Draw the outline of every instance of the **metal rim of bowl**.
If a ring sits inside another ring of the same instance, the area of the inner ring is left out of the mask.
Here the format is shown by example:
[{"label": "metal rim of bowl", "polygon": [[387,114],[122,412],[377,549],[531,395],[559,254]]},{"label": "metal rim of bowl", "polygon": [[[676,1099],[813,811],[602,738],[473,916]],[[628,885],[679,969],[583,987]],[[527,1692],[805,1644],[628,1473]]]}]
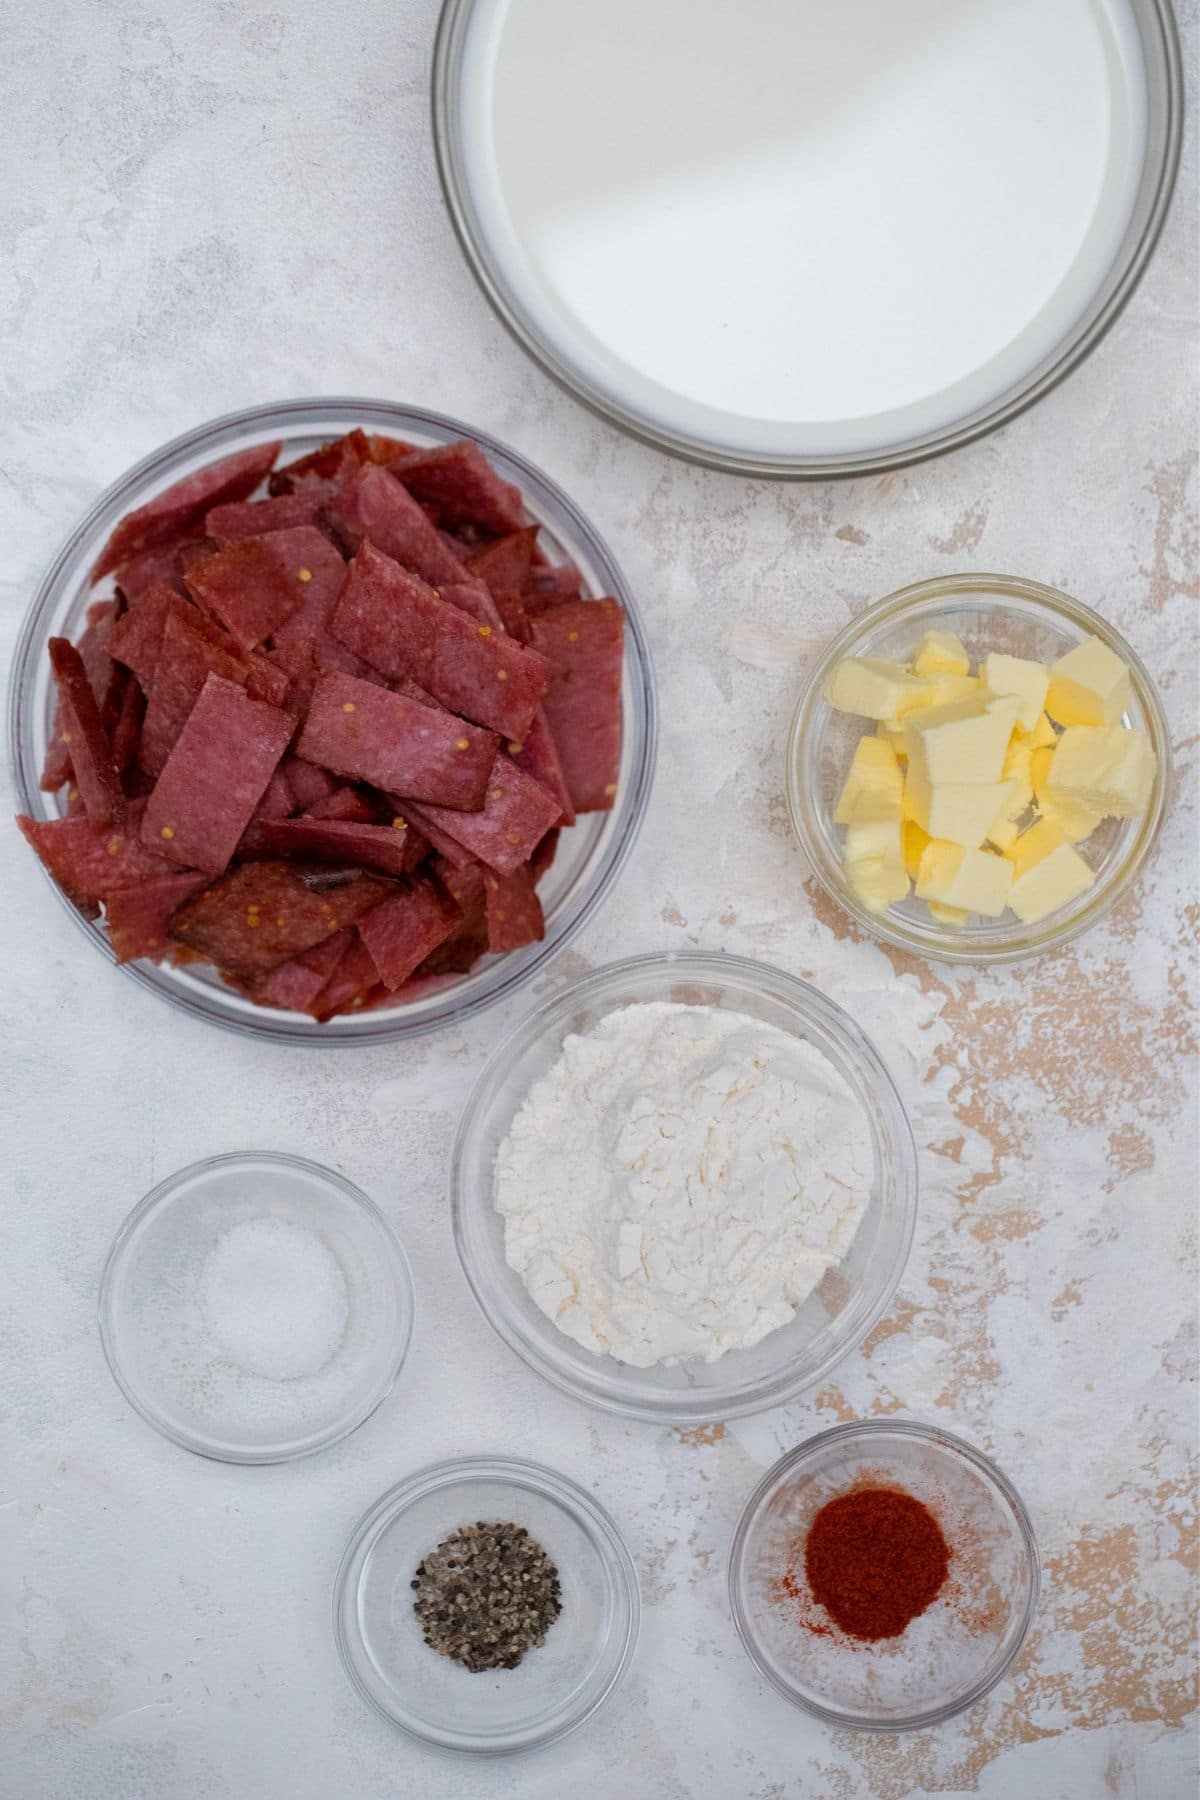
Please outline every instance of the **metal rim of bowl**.
[{"label": "metal rim of bowl", "polygon": [[[140,1199],[120,1225],[105,1260],[97,1292],[97,1321],[104,1357],[115,1383],[134,1412],[157,1433],[180,1448],[213,1462],[241,1466],[268,1466],[297,1461],[337,1445],[366,1423],[392,1393],[408,1358],[416,1326],[416,1293],[411,1267],[404,1246],[381,1210],[361,1189],[338,1172],[313,1160],[283,1152],[235,1151],[198,1159],[166,1177]],[[272,1449],[265,1453],[219,1448],[176,1427],[129,1382],[115,1344],[111,1320],[113,1287],[124,1254],[140,1226],[182,1183],[198,1175],[246,1163],[267,1164],[302,1173],[337,1188],[375,1227],[392,1256],[392,1272],[405,1315],[387,1381],[365,1409],[360,1408],[334,1432],[290,1448]]]},{"label": "metal rim of bowl", "polygon": [[[418,1020],[380,1013],[378,1027],[354,1035],[297,1027],[285,1013],[262,1007],[245,1017],[225,1013],[218,999],[169,988],[140,960],[119,965],[123,973],[157,998],[189,1016],[237,1034],[295,1047],[346,1048],[411,1040],[474,1017],[513,994],[547,970],[606,902],[638,840],[651,797],[657,761],[659,712],[653,662],[646,629],[633,593],[608,545],[572,498],[536,465],[492,434],[430,409],[351,396],[316,396],[259,405],[222,415],[175,437],[143,458],[102,491],[58,549],[38,583],[16,638],[8,682],[8,752],[13,785],[21,810],[38,817],[40,789],[26,777],[23,698],[34,658],[41,654],[47,611],[63,571],[90,535],[116,520],[151,473],[166,479],[208,444],[220,449],[231,433],[294,419],[318,426],[349,416],[385,427],[397,412],[449,435],[470,437],[490,453],[497,453],[553,499],[600,561],[625,612],[632,655],[626,659],[634,674],[644,715],[641,753],[629,779],[633,794],[630,814],[593,890],[547,948],[496,981],[494,986],[456,1005],[450,989],[445,1004]],[[84,917],[43,865],[42,872],[58,900],[110,965],[118,966],[109,938]]]},{"label": "metal rim of bowl", "polygon": [[445,203],[468,268],[498,318],[525,352],[561,387],[601,419],[651,447],[718,471],[767,478],[817,481],[879,474],[951,453],[1008,424],[1060,384],[1096,348],[1124,310],[1150,262],[1169,210],[1180,160],[1184,115],[1182,56],[1171,0],[1130,0],[1139,29],[1146,69],[1149,130],[1140,186],[1122,244],[1103,282],[1069,333],[1034,369],[993,403],[975,409],[957,424],[907,439],[873,453],[785,457],[727,450],[654,424],[601,389],[544,341],[514,290],[493,265],[485,235],[476,217],[458,143],[456,82],[464,37],[476,0],[443,0],[435,37],[431,73],[431,104],[434,151]]},{"label": "metal rim of bowl", "polygon": [[[831,640],[806,678],[790,724],[785,749],[785,779],[787,803],[795,835],[815,878],[831,900],[873,938],[933,962],[972,966],[998,966],[1032,959],[1070,943],[1101,922],[1144,869],[1157,844],[1165,820],[1173,779],[1169,723],[1156,685],[1137,653],[1103,616],[1065,592],[1025,578],[987,572],[963,572],[917,582],[889,594],[858,615]],[[813,710],[821,701],[823,684],[831,668],[879,624],[901,617],[909,607],[940,599],[948,606],[966,596],[991,594],[1027,600],[1059,614],[1086,635],[1097,635],[1112,647],[1132,671],[1139,706],[1151,726],[1159,762],[1153,795],[1132,849],[1108,881],[1097,888],[1090,903],[1074,915],[1035,935],[1033,941],[1007,946],[972,946],[966,941],[955,942],[947,930],[934,939],[895,921],[890,911],[875,915],[859,902],[846,881],[832,878],[819,851],[798,774],[800,751],[808,735]]]},{"label": "metal rim of bowl", "polygon": [[[449,1191],[453,1234],[463,1274],[481,1314],[497,1337],[536,1375],[577,1402],[606,1413],[654,1425],[695,1426],[758,1414],[812,1389],[855,1352],[889,1308],[904,1275],[915,1234],[919,1188],[919,1165],[911,1121],[894,1079],[874,1044],[845,1010],[816,987],[771,965],[727,953],[690,950],[640,954],[601,966],[540,1002],[491,1052],[462,1110],[449,1164]],[[677,968],[681,974],[701,966],[723,968],[759,983],[768,974],[780,993],[806,1014],[826,1013],[818,1022],[850,1048],[856,1061],[864,1062],[889,1103],[900,1167],[896,1187],[902,1209],[901,1246],[895,1265],[850,1341],[832,1349],[812,1374],[775,1381],[770,1390],[733,1400],[715,1393],[711,1401],[677,1408],[633,1401],[581,1387],[535,1352],[487,1300],[464,1244],[463,1165],[480,1107],[498,1072],[508,1063],[514,1046],[545,1019],[547,1013],[574,1002],[611,978],[642,970]]]},{"label": "metal rim of bowl", "polygon": [[[486,1454],[446,1459],[420,1469],[386,1491],[357,1522],[339,1562],[331,1590],[334,1637],[342,1667],[355,1692],[379,1717],[411,1738],[465,1758],[504,1757],[521,1754],[559,1742],[587,1723],[623,1685],[636,1654],[641,1628],[641,1591],[635,1564],[616,1522],[595,1496],[565,1474],[526,1458]],[[351,1569],[365,1542],[417,1500],[472,1479],[492,1480],[520,1486],[557,1501],[586,1535],[599,1538],[608,1548],[628,1610],[623,1642],[613,1672],[585,1708],[529,1742],[475,1746],[454,1741],[445,1733],[428,1733],[396,1717],[365,1685],[354,1662],[342,1613]]]},{"label": "metal rim of bowl", "polygon": [[[849,1421],[815,1434],[778,1459],[762,1476],[742,1509],[729,1549],[726,1573],[727,1598],[732,1619],[743,1649],[764,1680],[789,1703],[837,1728],[888,1734],[931,1728],[963,1713],[987,1695],[1012,1668],[1028,1640],[1039,1603],[1042,1564],[1036,1535],[1026,1506],[1013,1482],[991,1458],[954,1432],[911,1419],[887,1417]],[[738,1570],[746,1540],[762,1502],[781,1477],[830,1444],[858,1437],[868,1439],[889,1434],[918,1438],[968,1462],[1001,1497],[1014,1520],[1025,1555],[1029,1586],[1021,1619],[1010,1648],[958,1701],[898,1719],[882,1719],[830,1709],[793,1691],[761,1660],[739,1589]]]}]

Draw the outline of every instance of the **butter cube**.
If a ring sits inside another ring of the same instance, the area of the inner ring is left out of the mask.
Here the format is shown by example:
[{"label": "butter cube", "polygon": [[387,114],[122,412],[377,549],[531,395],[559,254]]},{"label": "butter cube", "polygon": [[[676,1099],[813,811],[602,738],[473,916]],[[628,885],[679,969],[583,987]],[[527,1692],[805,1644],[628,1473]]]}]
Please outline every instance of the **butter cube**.
[{"label": "butter cube", "polygon": [[960,639],[949,631],[930,630],[925,632],[921,640],[913,665],[919,675],[935,675],[943,673],[967,676],[970,666],[968,654]]},{"label": "butter cube", "polygon": [[846,658],[837,664],[826,683],[824,694],[829,704],[839,710],[878,720],[894,720],[925,702],[926,683],[902,665],[875,658]]},{"label": "butter cube", "polygon": [[1002,857],[987,851],[935,840],[927,846],[922,857],[916,889],[916,897],[990,917],[998,917],[1005,909],[1013,877],[1012,864]]},{"label": "butter cube", "polygon": [[911,770],[905,789],[905,810],[908,816],[933,837],[972,847],[979,847],[988,836],[993,822],[1005,814],[1013,799],[1013,784],[1009,782],[978,784],[951,782],[929,783],[919,771]]},{"label": "butter cube", "polygon": [[960,929],[969,922],[970,914],[965,908],[951,906],[935,901],[927,901],[929,914],[939,922],[956,929]]},{"label": "butter cube", "polygon": [[1033,731],[1042,715],[1050,679],[1049,672],[1041,663],[1001,653],[990,653],[985,660],[982,671],[985,684],[990,692],[997,695],[1011,695],[1019,698],[1020,708],[1017,717],[1017,728],[1027,732]]},{"label": "butter cube", "polygon": [[1062,726],[1085,725],[1099,726],[1118,722],[1130,703],[1132,690],[1130,674],[1125,664],[1099,639],[1093,636],[1086,639],[1051,665],[1045,711]]},{"label": "butter cube", "polygon": [[1031,751],[1046,747],[1053,748],[1057,742],[1057,736],[1053,724],[1045,712],[1042,712],[1032,730],[1025,733],[1018,724],[1014,732],[1014,739],[1026,745]]},{"label": "butter cube", "polygon": [[992,822],[987,835],[987,841],[1004,854],[1010,854],[1019,837],[1018,826],[1011,817],[1003,816]]},{"label": "butter cube", "polygon": [[879,801],[899,812],[903,786],[903,777],[894,751],[888,743],[868,734],[858,741],[850,767],[833,815],[836,823],[847,824],[864,802]]},{"label": "butter cube", "polygon": [[1147,810],[1158,764],[1146,732],[1117,724],[1102,726],[1069,726],[1062,734],[1047,773],[1048,796],[1054,804],[1074,803],[1107,817],[1133,818]]},{"label": "butter cube", "polygon": [[901,820],[898,809],[880,807],[874,810],[862,803],[848,825],[845,843],[845,863],[848,882],[867,908],[874,912],[883,912],[890,903],[906,898],[909,891],[909,879],[904,869]]},{"label": "butter cube", "polygon": [[926,678],[926,695],[925,706],[930,708],[950,704],[959,700],[971,698],[983,691],[984,683],[980,677],[952,672],[938,672]]},{"label": "butter cube", "polygon": [[1036,803],[1043,817],[1055,824],[1071,844],[1079,843],[1091,835],[1101,823],[1102,814],[1073,797],[1050,793],[1049,776],[1057,753],[1056,748],[1044,747],[1031,751],[1030,776]]},{"label": "butter cube", "polygon": [[921,857],[927,844],[931,841],[930,834],[913,820],[908,819],[903,822],[902,833],[903,861],[906,872],[913,880],[917,878]]},{"label": "butter cube", "polygon": [[1013,696],[988,697],[982,691],[976,696],[912,714],[905,719],[905,739],[911,770],[919,772],[932,786],[946,781],[969,786],[998,783],[1019,704]]},{"label": "butter cube", "polygon": [[1016,819],[1034,800],[1031,773],[1032,752],[1027,744],[1022,743],[1015,738],[1010,742],[1002,767],[1002,777],[1011,783],[1013,790],[1008,816]]},{"label": "butter cube", "polygon": [[1089,865],[1052,822],[1043,819],[1019,839],[1013,855],[1014,877],[1008,904],[1023,923],[1033,923],[1088,891],[1094,882],[1094,874]]}]

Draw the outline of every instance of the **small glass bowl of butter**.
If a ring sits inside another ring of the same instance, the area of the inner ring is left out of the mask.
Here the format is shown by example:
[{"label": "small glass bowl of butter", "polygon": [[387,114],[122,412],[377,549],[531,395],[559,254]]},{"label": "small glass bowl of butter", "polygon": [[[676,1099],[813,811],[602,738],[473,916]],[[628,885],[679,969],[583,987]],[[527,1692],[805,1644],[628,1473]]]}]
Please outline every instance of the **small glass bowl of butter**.
[{"label": "small glass bowl of butter", "polygon": [[1158,691],[1138,657],[1109,623],[1079,601],[1034,581],[972,573],[921,582],[888,596],[848,626],[825,648],[800,697],[788,738],[786,776],[789,809],[799,841],[821,886],[860,926],[883,941],[938,961],[978,964],[1022,960],[1073,940],[1106,915],[1146,862],[1161,829],[1172,778],[1168,726]]}]

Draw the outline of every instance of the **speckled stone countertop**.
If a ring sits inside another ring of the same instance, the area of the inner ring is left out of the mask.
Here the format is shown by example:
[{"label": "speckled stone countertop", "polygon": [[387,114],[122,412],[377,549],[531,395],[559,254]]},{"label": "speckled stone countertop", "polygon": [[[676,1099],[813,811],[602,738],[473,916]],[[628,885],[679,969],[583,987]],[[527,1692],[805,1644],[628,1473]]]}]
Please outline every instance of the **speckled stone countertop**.
[{"label": "speckled stone countertop", "polygon": [[[914,1254],[892,1312],[819,1394],[738,1426],[663,1432],[598,1416],[556,1395],[497,1346],[461,1280],[450,1240],[443,1171],[458,1111],[486,1055],[535,995],[431,1041],[372,1053],[290,1052],[237,1041],[180,1017],[101,962],[63,915],[14,833],[7,836],[0,1081],[6,1178],[0,1226],[0,1792],[14,1800],[377,1800],[388,1796],[721,1800],[955,1794],[1182,1799],[1195,1793],[1193,1599],[1196,833],[1195,128],[1165,240],[1134,301],[1094,358],[1032,414],[953,458],[883,479],[828,486],[772,485],[706,473],[629,442],[565,398],[511,343],[474,288],[440,204],[425,102],[435,1],[48,0],[0,3],[9,85],[0,209],[0,510],[5,657],[40,568],[98,489],[163,440],[217,412],[321,390],[411,399],[484,425],[555,474],[609,538],[642,600],[657,661],[665,732],[652,813],[618,892],[549,981],[636,950],[699,944],[765,959],[819,984],[868,1027],[901,1087],[920,1143],[923,1190]],[[1105,926],[1074,949],[988,975],[926,966],[861,940],[807,878],[783,810],[781,747],[801,670],[817,645],[875,597],[922,576],[970,567],[1022,573],[1068,589],[1116,620],[1161,682],[1176,740],[1178,790],[1154,864]],[[248,1146],[302,1151],[341,1168],[380,1201],[410,1249],[421,1302],[418,1343],[397,1392],[373,1420],[337,1450],[293,1466],[247,1471],[204,1463],[163,1442],[129,1411],[104,1367],[93,1317],[97,1277],[117,1224],[152,1183],[201,1154]],[[1021,1663],[983,1705],[941,1730],[893,1740],[833,1734],[768,1692],[739,1649],[725,1605],[724,1556],[737,1513],[765,1465],[809,1432],[854,1415],[898,1413],[946,1423],[997,1457],[1025,1494],[1045,1553],[1044,1604]],[[520,1448],[586,1482],[619,1518],[642,1574],[644,1637],[627,1687],[591,1726],[545,1755],[485,1768],[417,1749],[365,1710],[342,1677],[329,1630],[329,1583],[350,1528],[380,1491],[423,1462],[460,1451]],[[1181,18],[1194,64],[1196,0]]]}]

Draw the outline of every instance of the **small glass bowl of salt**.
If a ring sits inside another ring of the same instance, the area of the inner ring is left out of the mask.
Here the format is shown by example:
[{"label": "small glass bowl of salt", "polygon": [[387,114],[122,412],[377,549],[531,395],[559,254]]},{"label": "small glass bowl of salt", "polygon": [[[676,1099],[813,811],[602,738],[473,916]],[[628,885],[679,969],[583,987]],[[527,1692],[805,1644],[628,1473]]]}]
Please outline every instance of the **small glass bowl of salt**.
[{"label": "small glass bowl of salt", "polygon": [[405,1253],[383,1215],[363,1193],[338,1174],[299,1157],[259,1152],[224,1155],[200,1161],[166,1179],[142,1200],[121,1227],[107,1261],[100,1286],[99,1321],[103,1347],[114,1377],[132,1406],[169,1440],[198,1454],[233,1463],[254,1464],[291,1460],[336,1443],[363,1423],[384,1400],[400,1372],[411,1340],[414,1312],[413,1282]]}]

